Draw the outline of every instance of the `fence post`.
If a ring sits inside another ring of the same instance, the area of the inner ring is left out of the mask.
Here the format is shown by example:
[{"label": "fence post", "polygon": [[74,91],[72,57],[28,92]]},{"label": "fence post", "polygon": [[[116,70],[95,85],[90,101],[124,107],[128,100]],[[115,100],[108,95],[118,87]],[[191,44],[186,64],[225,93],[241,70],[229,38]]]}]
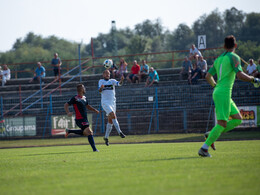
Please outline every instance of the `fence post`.
[{"label": "fence post", "polygon": [[0,100],[1,108],[1,116],[3,119],[3,100],[2,96],[0,96]]},{"label": "fence post", "polygon": [[79,44],[78,47],[79,63],[80,66],[79,67],[80,78],[80,82],[82,82],[82,78],[81,69],[82,69],[81,64],[81,56],[80,52],[81,48],[81,44]]},{"label": "fence post", "polygon": [[42,91],[42,78],[40,76],[40,89],[41,103],[41,109],[43,109],[43,104]]},{"label": "fence post", "polygon": [[156,132],[160,131],[159,130],[159,114],[158,103],[158,99],[157,86],[155,89],[155,96],[156,110],[156,123],[157,127],[156,128]]},{"label": "fence post", "polygon": [[22,113],[22,104],[21,91],[21,83],[19,86],[19,93],[20,107],[20,113]]},{"label": "fence post", "polygon": [[101,103],[100,103],[98,111],[99,111],[99,114],[97,114],[96,123],[94,131],[94,136],[96,133],[98,120],[99,118],[100,113],[101,115],[102,106],[101,108]]},{"label": "fence post", "polygon": [[187,133],[187,112],[185,108],[183,111],[183,124],[184,132]]},{"label": "fence post", "polygon": [[52,122],[51,118],[53,113],[52,102],[52,94],[50,94],[50,114],[49,118],[50,126],[50,136],[51,134],[52,126]]},{"label": "fence post", "polygon": [[128,132],[131,132],[131,113],[128,113],[128,119],[127,117],[128,127]]},{"label": "fence post", "polygon": [[174,68],[174,52],[172,52],[172,68]]}]

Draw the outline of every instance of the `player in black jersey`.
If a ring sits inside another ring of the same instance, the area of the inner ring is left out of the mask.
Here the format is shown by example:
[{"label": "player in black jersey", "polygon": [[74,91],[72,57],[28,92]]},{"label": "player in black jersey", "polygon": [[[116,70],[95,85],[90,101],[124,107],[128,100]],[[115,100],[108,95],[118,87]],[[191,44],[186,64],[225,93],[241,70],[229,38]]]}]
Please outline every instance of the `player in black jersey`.
[{"label": "player in black jersey", "polygon": [[69,101],[64,104],[64,108],[68,116],[72,116],[74,114],[73,113],[69,111],[69,105],[73,105],[76,116],[75,120],[77,125],[82,130],[74,130],[66,129],[66,132],[65,137],[68,137],[69,134],[72,133],[84,136],[88,136],[88,140],[94,152],[98,152],[97,148],[96,150],[94,139],[93,136],[93,132],[89,126],[89,123],[87,117],[87,109],[96,112],[98,115],[99,111],[94,108],[90,105],[88,103],[85,96],[84,97],[85,92],[85,88],[83,84],[78,84],[77,86],[77,90],[78,94],[72,97]]}]

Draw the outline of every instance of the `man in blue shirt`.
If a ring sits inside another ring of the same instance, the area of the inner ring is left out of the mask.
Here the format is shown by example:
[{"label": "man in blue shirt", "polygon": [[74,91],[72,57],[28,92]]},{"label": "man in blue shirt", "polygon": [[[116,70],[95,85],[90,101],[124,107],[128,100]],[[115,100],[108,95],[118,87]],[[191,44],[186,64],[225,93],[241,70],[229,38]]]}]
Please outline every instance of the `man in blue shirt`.
[{"label": "man in blue shirt", "polygon": [[54,75],[56,80],[58,77],[59,75],[60,77],[61,71],[61,65],[62,63],[59,57],[58,58],[58,53],[56,53],[55,52],[54,57],[52,60],[51,64],[53,67]]},{"label": "man in blue shirt", "polygon": [[142,78],[146,78],[148,76],[149,72],[149,66],[147,65],[145,60],[142,60],[142,65],[140,66],[140,70],[138,74],[138,78],[139,82],[139,84]]},{"label": "man in blue shirt", "polygon": [[150,71],[148,78],[147,78],[145,87],[149,87],[153,85],[154,83],[157,84],[158,84],[159,80],[159,76],[156,70],[154,70],[153,66],[152,68],[151,66]]},{"label": "man in blue shirt", "polygon": [[184,59],[182,66],[182,69],[180,73],[180,79],[182,80],[186,80],[189,76],[191,72],[192,66],[191,61],[187,58],[189,57],[185,57],[185,61]]},{"label": "man in blue shirt", "polygon": [[45,69],[41,64],[41,62],[37,62],[37,67],[35,71],[34,76],[29,82],[32,83],[30,82],[36,81],[41,82],[42,78],[46,77],[45,76]]}]

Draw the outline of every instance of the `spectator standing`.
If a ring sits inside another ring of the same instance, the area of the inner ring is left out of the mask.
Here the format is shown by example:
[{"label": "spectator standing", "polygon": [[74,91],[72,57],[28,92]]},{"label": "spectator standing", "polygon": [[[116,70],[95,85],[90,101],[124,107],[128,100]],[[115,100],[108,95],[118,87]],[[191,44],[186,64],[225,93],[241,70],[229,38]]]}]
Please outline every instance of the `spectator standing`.
[{"label": "spectator standing", "polygon": [[257,68],[255,64],[254,65],[254,60],[252,59],[249,60],[249,65],[247,67],[247,74],[251,76],[256,72],[256,68]]},{"label": "spectator standing", "polygon": [[189,84],[196,84],[198,79],[200,79],[200,75],[201,77],[199,66],[198,68],[197,63],[194,62],[193,65],[193,69],[192,67],[191,73],[188,79]]},{"label": "spectator standing", "polygon": [[256,71],[253,76],[259,78],[260,78],[260,59],[258,60],[258,64],[256,70]]},{"label": "spectator standing", "polygon": [[33,83],[31,82],[36,81],[41,82],[42,78],[46,77],[45,76],[45,69],[42,65],[41,62],[37,62],[37,67],[35,71],[34,76],[29,82],[29,83]]},{"label": "spectator standing", "polygon": [[199,56],[199,60],[197,64],[199,69],[200,69],[201,77],[201,78],[205,78],[207,71],[207,62],[204,58],[203,60],[203,56]]},{"label": "spectator standing", "polygon": [[147,77],[149,74],[149,67],[146,63],[146,60],[142,60],[142,65],[140,67],[140,71],[138,75],[139,83],[140,83],[142,78],[147,78]]},{"label": "spectator standing", "polygon": [[60,58],[58,57],[58,53],[56,53],[55,52],[54,57],[51,62],[51,64],[53,67],[54,75],[56,80],[58,77],[59,75],[60,77],[61,71],[61,67],[62,63]]},{"label": "spectator standing", "polygon": [[116,72],[116,77],[122,78],[120,77],[124,76],[122,77],[126,78],[128,73],[127,69],[127,65],[128,65],[124,59],[122,58],[121,57],[119,67],[117,71]]},{"label": "spectator standing", "polygon": [[182,64],[182,69],[180,73],[180,76],[182,80],[184,80],[188,79],[190,73],[192,68],[192,66],[191,61],[187,58],[189,57],[185,57],[185,59]]},{"label": "spectator standing", "polygon": [[140,72],[140,66],[138,65],[136,60],[134,60],[133,65],[131,69],[131,73],[127,76],[127,80],[132,83],[136,83],[135,82],[138,78],[139,70]]},{"label": "spectator standing", "polygon": [[198,60],[198,57],[201,56],[202,56],[200,51],[196,48],[194,44],[193,43],[190,49],[190,53],[189,56],[190,60],[191,60],[195,59],[197,63]]},{"label": "spectator standing", "polygon": [[8,79],[9,81],[11,77],[11,72],[9,68],[8,68],[6,64],[4,66],[3,64],[3,69],[1,73],[2,81],[2,85],[3,87],[6,83]]},{"label": "spectator standing", "polygon": [[152,67],[151,66],[150,71],[148,77],[146,81],[145,87],[150,87],[154,84],[158,84],[159,80],[159,76],[156,70]]}]

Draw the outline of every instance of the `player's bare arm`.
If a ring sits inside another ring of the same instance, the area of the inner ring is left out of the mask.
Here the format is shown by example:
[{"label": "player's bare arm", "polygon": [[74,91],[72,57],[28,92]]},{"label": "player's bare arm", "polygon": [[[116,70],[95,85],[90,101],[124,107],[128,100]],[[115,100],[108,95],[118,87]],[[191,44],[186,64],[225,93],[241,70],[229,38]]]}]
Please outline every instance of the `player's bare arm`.
[{"label": "player's bare arm", "polygon": [[124,77],[123,74],[120,80],[119,85],[122,85],[124,80]]},{"label": "player's bare arm", "polygon": [[99,90],[100,94],[101,93],[104,87],[104,85],[101,85],[101,86]]},{"label": "player's bare arm", "polygon": [[89,110],[93,111],[98,114],[99,112],[99,111],[90,105],[88,105],[85,107]]},{"label": "player's bare arm", "polygon": [[254,77],[252,76],[250,76],[246,74],[243,72],[239,71],[237,74],[237,76],[240,80],[248,82],[252,82],[254,79]]},{"label": "player's bare arm", "polygon": [[216,85],[216,83],[213,77],[210,73],[207,73],[205,79],[206,77],[207,82],[214,88]]},{"label": "player's bare arm", "polygon": [[69,105],[70,104],[66,103],[64,104],[64,108],[66,112],[67,116],[71,117],[73,114],[73,113],[69,111]]}]

